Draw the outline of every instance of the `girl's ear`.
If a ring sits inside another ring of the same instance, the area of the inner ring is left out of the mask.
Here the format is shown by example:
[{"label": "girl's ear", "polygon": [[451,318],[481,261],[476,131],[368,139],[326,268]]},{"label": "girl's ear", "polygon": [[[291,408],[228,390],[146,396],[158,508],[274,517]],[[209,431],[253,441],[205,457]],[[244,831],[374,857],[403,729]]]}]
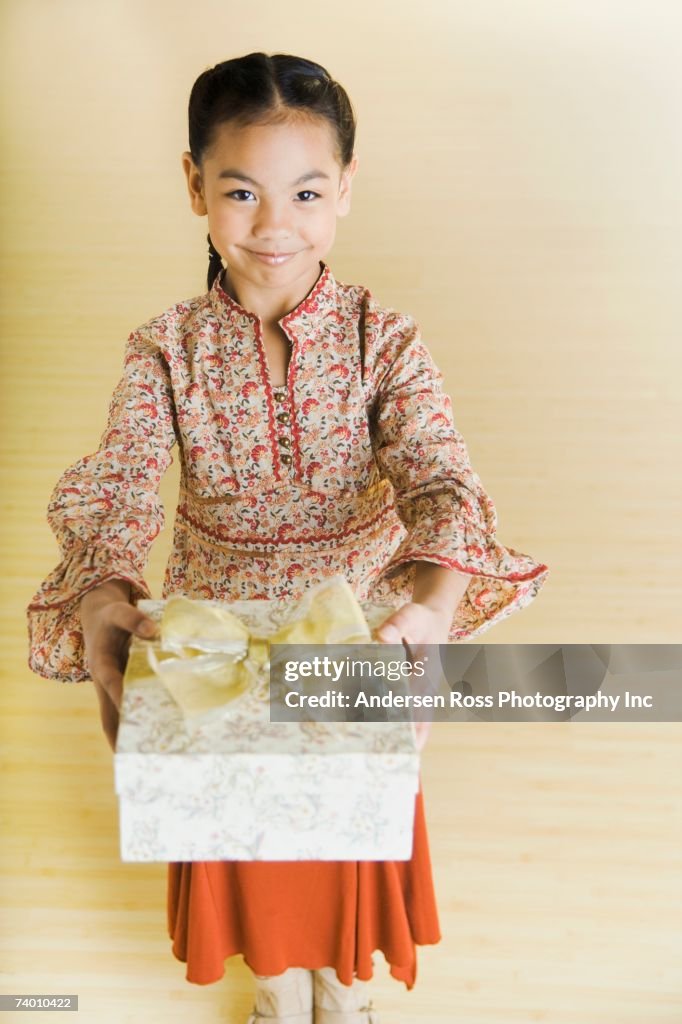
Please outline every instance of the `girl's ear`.
[{"label": "girl's ear", "polygon": [[199,216],[207,215],[207,210],[203,184],[201,173],[194,163],[191,154],[185,151],[182,155],[182,164],[186,179],[191,205],[193,212]]},{"label": "girl's ear", "polygon": [[337,216],[344,216],[350,211],[351,187],[352,179],[356,172],[358,164],[358,155],[354,154],[349,164],[342,172],[340,180],[339,193],[337,201]]}]

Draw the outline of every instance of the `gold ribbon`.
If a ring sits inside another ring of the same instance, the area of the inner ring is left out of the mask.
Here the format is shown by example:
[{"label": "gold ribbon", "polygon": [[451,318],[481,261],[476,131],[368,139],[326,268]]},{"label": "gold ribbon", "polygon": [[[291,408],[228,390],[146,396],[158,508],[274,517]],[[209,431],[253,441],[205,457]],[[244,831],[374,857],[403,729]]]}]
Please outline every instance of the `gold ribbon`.
[{"label": "gold ribbon", "polygon": [[[372,642],[371,632],[362,609],[344,576],[334,576],[309,589],[298,602],[293,603],[285,622],[273,632],[253,631],[224,604],[178,596],[168,598],[165,603],[160,625],[160,642],[150,642],[147,649],[149,663],[180,707],[186,719],[225,707],[253,688],[261,699],[268,699],[270,644],[343,644]],[[261,603],[253,601],[256,613]]]}]

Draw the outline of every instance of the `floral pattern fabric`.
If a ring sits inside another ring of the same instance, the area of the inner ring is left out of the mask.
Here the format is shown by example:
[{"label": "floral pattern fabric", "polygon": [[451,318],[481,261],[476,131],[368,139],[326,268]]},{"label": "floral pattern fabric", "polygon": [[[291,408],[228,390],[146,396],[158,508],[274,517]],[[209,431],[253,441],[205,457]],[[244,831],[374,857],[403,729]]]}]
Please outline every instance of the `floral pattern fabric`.
[{"label": "floral pattern fabric", "polygon": [[450,625],[449,641],[467,640],[531,602],[547,577],[547,566],[498,542],[495,508],[471,466],[464,440],[454,426],[450,400],[413,317],[380,306],[367,288],[337,282],[325,263],[309,296],[278,322],[292,343],[286,385],[276,389],[270,382],[260,319],[233,300],[216,281],[207,293],[177,304],[131,333],[126,346],[123,373],[111,400],[107,425],[97,450],[74,463],[60,476],[48,504],[48,520],[60,547],[61,561],[42,583],[28,607],[29,666],[43,677],[75,682],[89,678],[79,614],[79,599],[90,589],[112,578],[128,580],[134,601],[152,596],[143,575],[151,545],[165,522],[158,488],[176,445],[181,464],[181,483],[162,597],[175,593],[226,600],[300,598],[309,585],[342,571],[359,600],[398,606],[410,600],[416,561],[428,561],[471,575],[471,581]]}]

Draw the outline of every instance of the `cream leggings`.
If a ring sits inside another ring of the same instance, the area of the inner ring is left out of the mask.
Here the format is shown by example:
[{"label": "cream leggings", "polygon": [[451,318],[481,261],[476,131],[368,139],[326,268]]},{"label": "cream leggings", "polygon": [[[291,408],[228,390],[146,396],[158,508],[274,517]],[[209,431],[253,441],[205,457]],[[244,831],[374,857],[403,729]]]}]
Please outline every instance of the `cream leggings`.
[{"label": "cream leggings", "polygon": [[379,1024],[368,1003],[367,992],[368,983],[356,978],[350,987],[339,982],[334,968],[326,967],[315,971],[299,968],[291,968],[279,975],[271,976],[254,975],[256,989],[254,1013],[248,1024],[277,1020],[285,1024],[311,1024],[314,1015],[314,1024]]}]

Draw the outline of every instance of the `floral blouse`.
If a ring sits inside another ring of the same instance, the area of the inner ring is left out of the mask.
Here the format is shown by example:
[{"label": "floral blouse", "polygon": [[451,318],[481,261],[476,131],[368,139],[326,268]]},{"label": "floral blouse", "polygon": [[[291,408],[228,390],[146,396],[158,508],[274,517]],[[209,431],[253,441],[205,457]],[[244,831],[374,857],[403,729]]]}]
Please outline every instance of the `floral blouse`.
[{"label": "floral blouse", "polygon": [[464,441],[453,424],[450,399],[441,388],[442,379],[411,317],[380,306],[367,288],[336,281],[328,265],[322,262],[320,278],[304,300],[278,322],[292,343],[286,386],[271,385],[259,319],[232,299],[217,280],[207,293],[177,304],[134,331],[128,338],[122,375],[110,403],[108,421],[98,449],[67,468],[52,491],[47,514],[62,557],[28,605],[29,667],[43,677],[73,682],[89,679],[78,606],[83,593],[112,578],[128,580],[133,601],[152,596],[143,575],[151,545],[165,522],[158,487],[177,443],[181,481],[163,593],[227,600],[300,597],[308,586],[342,571],[360,600],[399,606],[411,599],[416,560],[435,563],[472,576],[451,623],[449,641],[468,640],[532,601],[547,576],[547,566],[497,542],[495,508],[471,467]]}]

